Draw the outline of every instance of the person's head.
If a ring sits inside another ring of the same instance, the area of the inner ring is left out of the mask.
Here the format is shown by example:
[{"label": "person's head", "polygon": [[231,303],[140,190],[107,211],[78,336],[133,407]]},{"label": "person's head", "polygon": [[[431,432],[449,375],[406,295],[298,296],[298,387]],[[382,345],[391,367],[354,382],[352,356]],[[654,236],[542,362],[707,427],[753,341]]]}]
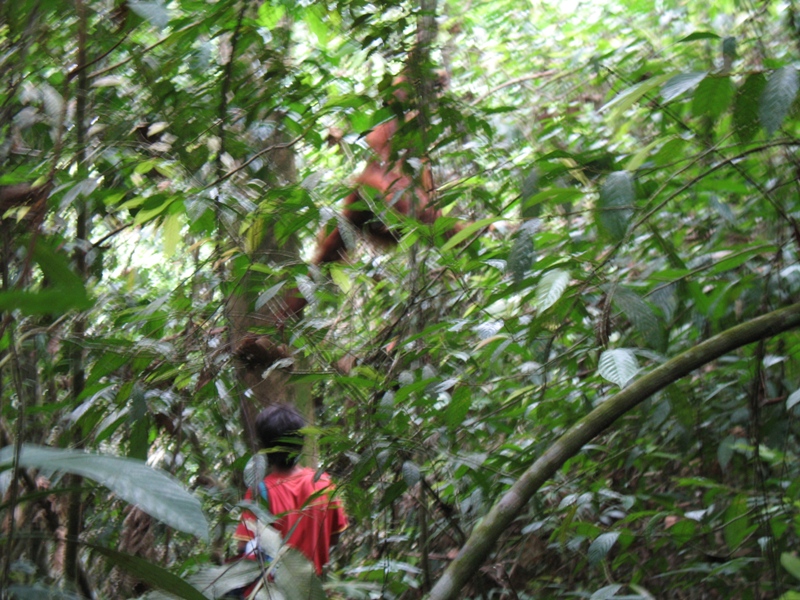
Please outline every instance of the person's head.
[{"label": "person's head", "polygon": [[300,431],[306,424],[305,420],[299,412],[292,406],[288,404],[273,404],[261,411],[257,417],[255,426],[262,448],[269,451],[267,455],[269,464],[278,470],[287,470],[294,466],[299,458],[303,443],[303,437]]}]

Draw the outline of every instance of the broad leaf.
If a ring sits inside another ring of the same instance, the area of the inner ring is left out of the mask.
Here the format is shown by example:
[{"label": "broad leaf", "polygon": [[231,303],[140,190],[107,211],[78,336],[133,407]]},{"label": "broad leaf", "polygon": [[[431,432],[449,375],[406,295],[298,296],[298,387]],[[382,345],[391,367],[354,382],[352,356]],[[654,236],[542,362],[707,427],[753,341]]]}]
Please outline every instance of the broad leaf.
[{"label": "broad leaf", "polygon": [[739,495],[733,499],[725,512],[725,524],[723,530],[724,538],[729,550],[732,552],[736,551],[746,538],[752,531],[750,523],[747,497],[743,495]]},{"label": "broad leaf", "polygon": [[104,556],[112,563],[142,581],[154,587],[186,600],[207,600],[207,597],[196,588],[185,580],[150,561],[142,558],[97,545],[88,544],[94,551]]},{"label": "broad leaf", "polygon": [[[136,506],[153,517],[178,530],[192,534],[204,540],[208,540],[208,524],[201,510],[199,500],[184,489],[178,481],[165,472],[149,467],[141,461],[113,456],[93,454],[74,450],[43,447],[30,444],[23,444],[20,459],[20,467],[54,470],[77,474],[105,486],[122,499]],[[14,448],[9,446],[0,450],[0,466],[10,466],[14,456]]]},{"label": "broad leaf", "polygon": [[412,461],[408,460],[402,464],[402,471],[403,477],[409,487],[412,487],[419,483],[421,476],[419,467]]},{"label": "broad leaf", "polygon": [[784,569],[797,579],[800,580],[800,559],[795,554],[785,553],[787,552],[781,554],[780,562]]},{"label": "broad leaf", "polygon": [[620,93],[610,101],[600,108],[600,112],[607,111],[611,111],[609,118],[613,121],[617,119],[623,113],[630,108],[644,96],[659,86],[672,76],[669,74],[661,74],[629,88]]},{"label": "broad leaf", "polygon": [[589,600],[607,600],[616,596],[623,586],[620,584],[612,584],[599,589],[594,592],[589,598]]},{"label": "broad leaf", "polygon": [[606,533],[602,533],[593,540],[588,549],[588,557],[590,565],[595,565],[604,560],[608,553],[616,542],[619,536],[619,532],[610,532]]},{"label": "broad leaf", "polygon": [[736,135],[743,142],[748,142],[755,136],[759,128],[759,99],[766,85],[766,79],[762,73],[750,74],[737,92],[734,99],[733,124]]},{"label": "broad leaf", "polygon": [[537,285],[535,293],[534,303],[539,311],[545,311],[558,301],[568,286],[571,278],[569,272],[561,269],[554,269],[544,274]]},{"label": "broad leaf", "polygon": [[635,199],[635,193],[631,174],[626,171],[617,171],[609,175],[601,188],[596,208],[596,223],[600,232],[614,242],[618,242],[624,239],[631,221]]},{"label": "broad leaf", "polygon": [[294,548],[286,547],[282,552],[274,572],[275,583],[277,587],[287,600],[325,600],[326,596],[320,580],[316,575],[314,564],[307,559],[302,553]]},{"label": "broad leaf", "polygon": [[599,360],[598,371],[602,377],[611,382],[623,388],[637,374],[639,367],[635,356],[633,352],[627,349],[613,349],[604,351],[601,355]]},{"label": "broad leaf", "polygon": [[259,296],[256,300],[254,307],[256,311],[260,310],[263,306],[267,304],[270,300],[276,296],[276,295],[284,285],[286,281],[282,281],[272,286],[262,293]]},{"label": "broad leaf", "polygon": [[130,10],[149,22],[155,27],[161,29],[165,28],[169,23],[169,14],[165,5],[160,2],[143,2],[135,0],[128,0],[127,4]]},{"label": "broad leaf", "polygon": [[707,72],[698,72],[682,73],[675,76],[665,83],[661,90],[661,94],[664,101],[668,102],[681,95],[697,87],[702,80],[706,77]]},{"label": "broad leaf", "polygon": [[632,324],[644,344],[654,349],[661,351],[666,350],[666,336],[663,324],[648,303],[643,300],[635,291],[622,287],[617,287],[613,293],[613,304]]},{"label": "broad leaf", "polygon": [[787,411],[789,411],[793,408],[800,403],[800,389],[796,389],[787,399],[786,406]]},{"label": "broad leaf", "polygon": [[705,116],[715,122],[728,108],[734,95],[734,87],[729,76],[709,75],[703,79],[698,86],[693,98],[692,107],[692,113],[696,116]]},{"label": "broad leaf", "polygon": [[521,283],[524,279],[526,274],[530,269],[534,261],[535,253],[533,237],[526,230],[520,230],[517,235],[508,257],[507,266],[512,275],[513,280],[517,284]]},{"label": "broad leaf", "polygon": [[759,110],[760,121],[768,135],[772,135],[779,128],[792,106],[797,96],[799,84],[797,70],[792,64],[777,70],[771,74],[760,97]]}]

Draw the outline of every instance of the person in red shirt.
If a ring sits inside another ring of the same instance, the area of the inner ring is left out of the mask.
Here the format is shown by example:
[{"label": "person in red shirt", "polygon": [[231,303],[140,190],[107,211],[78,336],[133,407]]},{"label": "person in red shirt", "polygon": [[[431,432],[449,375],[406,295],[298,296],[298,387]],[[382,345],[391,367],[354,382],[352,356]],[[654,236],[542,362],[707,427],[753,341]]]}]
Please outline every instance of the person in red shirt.
[{"label": "person in red shirt", "polygon": [[[258,491],[267,508],[277,519],[272,525],[284,538],[285,543],[301,551],[314,565],[318,575],[322,574],[323,567],[329,560],[330,547],[336,544],[340,533],[348,526],[347,518],[340,500],[335,494],[335,488],[327,474],[296,465],[304,442],[301,430],[306,424],[304,419],[293,406],[286,404],[274,404],[263,410],[257,417],[255,426],[262,448],[267,451],[268,471]],[[240,554],[249,555],[255,548],[255,516],[246,510],[234,534]],[[245,499],[252,499],[252,490],[248,490]]]}]

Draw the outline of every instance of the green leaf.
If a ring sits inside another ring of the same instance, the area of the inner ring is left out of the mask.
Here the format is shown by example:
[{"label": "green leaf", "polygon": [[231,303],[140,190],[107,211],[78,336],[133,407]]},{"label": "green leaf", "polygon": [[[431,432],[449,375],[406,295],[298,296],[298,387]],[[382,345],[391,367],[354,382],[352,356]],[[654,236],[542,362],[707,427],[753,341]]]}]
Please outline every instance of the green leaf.
[{"label": "green leaf", "polygon": [[759,110],[760,121],[769,136],[778,130],[784,119],[789,112],[797,96],[799,82],[797,70],[792,64],[779,69],[771,74],[760,97]]},{"label": "green leaf", "polygon": [[572,188],[549,188],[537,193],[526,201],[525,205],[525,209],[529,209],[532,207],[545,202],[552,204],[563,204],[569,202],[577,201],[581,199],[585,196],[584,192],[578,189]]},{"label": "green leaf", "polygon": [[453,429],[459,427],[463,422],[470,410],[472,397],[470,388],[465,386],[461,386],[456,388],[452,395],[450,402],[445,410],[444,417],[448,427]]},{"label": "green leaf", "polygon": [[326,595],[321,582],[316,575],[315,567],[313,563],[307,559],[303,553],[294,548],[284,547],[273,571],[276,586],[287,600],[326,600]]},{"label": "green leaf", "polygon": [[256,300],[254,307],[256,311],[260,310],[263,306],[267,304],[270,300],[276,296],[276,295],[284,285],[286,281],[282,281],[274,285],[269,288],[264,292],[260,294]]},{"label": "green leaf", "polygon": [[723,531],[726,544],[731,552],[736,551],[751,531],[748,513],[749,511],[746,495],[738,495],[732,501],[725,512],[725,525]]},{"label": "green leaf", "polygon": [[255,454],[249,459],[244,468],[243,475],[244,482],[247,487],[254,490],[266,476],[268,465],[268,457],[263,453],[260,452]]},{"label": "green leaf", "polygon": [[554,269],[545,273],[538,283],[535,291],[534,304],[539,311],[545,311],[558,301],[568,286],[571,278],[569,272],[561,269]]},{"label": "green leaf", "polygon": [[596,224],[600,232],[616,243],[624,239],[634,213],[635,193],[631,174],[625,170],[609,174],[601,188],[595,212]]},{"label": "green leaf", "polygon": [[603,351],[600,357],[598,367],[599,374],[605,379],[616,384],[622,388],[636,375],[639,369],[637,360],[633,352],[627,349],[612,349]]},{"label": "green leaf", "polygon": [[615,597],[617,593],[624,587],[620,584],[611,584],[595,591],[589,598],[589,600],[607,600]]},{"label": "green leaf", "polygon": [[128,0],[127,5],[133,12],[150,23],[155,27],[161,29],[165,28],[169,23],[169,14],[164,4],[160,2],[143,2],[135,0]]},{"label": "green leaf", "polygon": [[419,467],[414,462],[407,460],[402,464],[402,471],[403,477],[408,487],[412,487],[419,483],[421,476]]},{"label": "green leaf", "polygon": [[793,409],[796,405],[800,404],[800,389],[796,389],[787,399],[786,406],[786,410],[789,411]]},{"label": "green leaf", "polygon": [[180,214],[177,213],[168,215],[164,218],[162,227],[164,243],[164,254],[168,259],[174,256],[180,236],[182,225],[182,218]]},{"label": "green leaf", "polygon": [[682,73],[674,76],[667,81],[663,86],[661,90],[661,94],[664,101],[668,102],[689,91],[697,87],[702,80],[706,77],[707,72],[703,71],[701,72],[696,72]]},{"label": "green leaf", "polygon": [[524,280],[526,274],[533,264],[535,256],[534,242],[531,234],[523,228],[517,234],[509,254],[507,265],[510,272],[515,283],[518,284]]},{"label": "green leaf", "polygon": [[794,554],[785,552],[781,554],[780,561],[785,570],[798,580],[800,580],[800,559]]},{"label": "green leaf", "polygon": [[741,142],[749,142],[756,134],[759,127],[759,121],[758,117],[760,108],[759,99],[766,85],[766,79],[762,73],[755,73],[748,76],[744,83],[737,91],[734,99],[733,124],[736,135]]},{"label": "green leaf", "polygon": [[260,577],[263,572],[261,565],[257,561],[247,560],[238,560],[238,561],[220,566],[205,565],[197,572],[186,578],[195,588],[213,598],[223,598],[227,594],[239,588],[246,587]]},{"label": "green leaf", "polygon": [[697,529],[697,525],[695,521],[685,518],[684,518],[677,521],[677,522],[667,529],[668,534],[671,536],[677,546],[679,547],[689,542],[694,536]]},{"label": "green leaf", "polygon": [[281,5],[272,5],[269,1],[265,1],[258,7],[258,17],[257,22],[259,26],[269,29],[273,29],[278,24],[285,14],[285,8]]},{"label": "green leaf", "polygon": [[737,42],[736,38],[732,36],[729,36],[722,39],[722,55],[725,62],[728,67],[737,57]]},{"label": "green leaf", "polygon": [[484,228],[499,220],[499,217],[491,217],[478,220],[469,224],[447,241],[441,248],[442,252],[452,249],[468,238]]},{"label": "green leaf", "polygon": [[662,352],[666,349],[667,339],[663,323],[656,315],[650,305],[631,289],[620,286],[614,289],[612,303],[632,324],[645,345]]},{"label": "green leaf", "polygon": [[[138,460],[71,450],[45,447],[23,443],[20,459],[20,467],[55,470],[76,474],[104,485],[122,499],[136,506],[153,517],[178,530],[191,534],[208,541],[208,524],[201,510],[199,500],[184,489],[179,482],[167,473],[150,467]],[[0,450],[0,465],[10,466],[14,457],[14,448],[10,446]]]},{"label": "green leaf", "polygon": [[617,95],[617,96],[600,108],[600,112],[611,111],[609,119],[614,121],[649,92],[658,87],[673,75],[666,73],[649,79],[625,90]]},{"label": "green leaf", "polygon": [[55,587],[48,587],[40,582],[31,585],[13,584],[8,586],[7,590],[12,600],[82,600],[81,596],[74,592],[59,589]]},{"label": "green leaf", "polygon": [[342,292],[346,294],[349,293],[352,288],[352,280],[350,276],[340,265],[333,263],[330,267],[330,275],[332,280]]},{"label": "green leaf", "polygon": [[602,533],[593,540],[588,549],[588,556],[589,564],[595,565],[604,560],[608,553],[614,545],[619,537],[619,532],[609,532],[605,533]]},{"label": "green leaf", "polygon": [[723,471],[727,470],[728,465],[729,465],[734,453],[736,437],[728,434],[722,441],[718,447],[717,452],[717,458],[721,468]]},{"label": "green leaf", "polygon": [[523,219],[531,219],[539,216],[540,210],[539,204],[529,202],[539,191],[539,172],[536,168],[532,168],[523,179],[520,192],[521,207],[521,215]]},{"label": "green leaf", "polygon": [[331,38],[331,34],[326,24],[322,15],[320,14],[321,10],[318,5],[310,5],[305,12],[305,22],[309,29],[316,37],[321,48],[326,48]]},{"label": "green leaf", "polygon": [[726,111],[733,98],[735,89],[728,75],[707,75],[699,85],[694,95],[692,105],[692,112],[696,117],[706,116],[714,122]]},{"label": "green leaf", "polygon": [[154,587],[186,600],[207,600],[206,596],[188,582],[164,569],[151,561],[94,544],[86,544],[96,552],[107,558],[110,562],[124,570],[138,579]]},{"label": "green leaf", "polygon": [[699,40],[710,39],[719,39],[719,35],[711,32],[706,32],[702,31],[700,32],[694,32],[687,36],[679,40],[678,39],[678,43],[682,43]]},{"label": "green leaf", "polygon": [[46,285],[39,291],[13,290],[0,292],[0,311],[17,309],[26,314],[43,314],[59,316],[73,309],[85,310],[93,306],[93,301],[89,298],[81,278],[71,269],[67,256],[53,250],[44,239],[37,239],[32,249],[32,259],[40,266]]}]

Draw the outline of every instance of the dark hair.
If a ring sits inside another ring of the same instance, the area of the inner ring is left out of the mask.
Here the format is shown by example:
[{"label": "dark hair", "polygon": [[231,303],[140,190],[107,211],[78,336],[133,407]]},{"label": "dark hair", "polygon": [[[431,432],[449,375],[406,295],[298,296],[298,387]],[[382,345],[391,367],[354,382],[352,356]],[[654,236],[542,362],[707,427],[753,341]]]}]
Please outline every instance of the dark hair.
[{"label": "dark hair", "polygon": [[270,450],[278,449],[267,454],[269,464],[280,469],[287,469],[295,465],[299,457],[301,448],[303,444],[303,437],[300,431],[306,424],[305,420],[294,406],[287,404],[273,404],[261,411],[257,417],[255,423],[256,431],[263,449]]}]

